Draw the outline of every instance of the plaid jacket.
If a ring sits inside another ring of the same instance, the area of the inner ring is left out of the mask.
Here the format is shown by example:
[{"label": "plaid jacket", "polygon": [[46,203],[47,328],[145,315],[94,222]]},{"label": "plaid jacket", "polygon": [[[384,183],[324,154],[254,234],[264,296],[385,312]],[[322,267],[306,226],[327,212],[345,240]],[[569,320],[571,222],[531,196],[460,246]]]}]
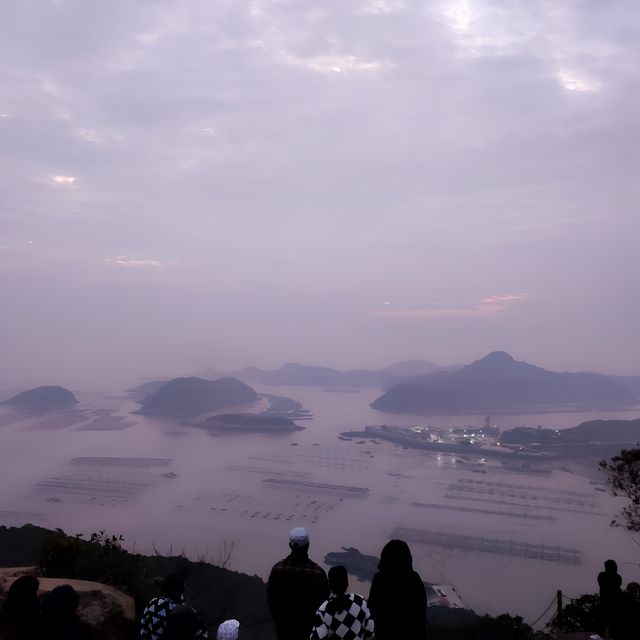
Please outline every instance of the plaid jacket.
[{"label": "plaid jacket", "polygon": [[325,601],[316,612],[316,620],[315,625],[309,640],[324,640],[328,638],[336,638],[340,640],[367,640],[373,637],[374,623],[369,611],[366,599],[357,594],[349,593],[347,595],[351,603],[346,610],[332,615],[325,610],[330,600]]},{"label": "plaid jacket", "polygon": [[323,569],[304,554],[292,552],[289,556],[279,562],[272,568],[267,585],[267,594],[268,602],[276,622],[278,629],[298,633],[305,637],[310,634],[314,623],[315,613],[322,602],[328,598],[329,590],[327,577]]}]

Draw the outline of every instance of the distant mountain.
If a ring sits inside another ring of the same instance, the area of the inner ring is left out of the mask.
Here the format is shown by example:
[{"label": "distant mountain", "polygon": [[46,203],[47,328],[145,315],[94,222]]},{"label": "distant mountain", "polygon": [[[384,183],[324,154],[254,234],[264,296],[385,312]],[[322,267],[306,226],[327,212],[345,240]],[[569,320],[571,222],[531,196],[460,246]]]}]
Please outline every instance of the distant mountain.
[{"label": "distant mountain", "polygon": [[206,379],[213,380],[221,378],[227,376],[228,374],[224,372],[209,367],[193,373],[194,376]]},{"label": "distant mountain", "polygon": [[132,388],[126,389],[125,391],[129,396],[137,401],[141,401],[153,394],[169,382],[168,378],[167,380],[151,380]]},{"label": "distant mountain", "polygon": [[614,380],[625,386],[633,391],[640,399],[640,376],[612,376]]},{"label": "distant mountain", "polygon": [[40,411],[49,410],[66,409],[78,404],[78,400],[72,392],[67,389],[60,386],[41,386],[18,394],[0,404],[12,406],[24,409],[36,410]]},{"label": "distant mountain", "polygon": [[137,413],[148,415],[158,415],[178,417],[191,417],[226,407],[245,404],[256,401],[260,398],[252,388],[236,379],[231,377],[221,378],[213,381],[195,377],[173,379],[162,386],[154,393],[143,400],[141,409]]},{"label": "distant mountain", "polygon": [[456,366],[443,367],[421,359],[414,359],[397,362],[387,366],[382,369],[383,372],[396,376],[403,377],[411,377],[423,375],[444,370],[453,370],[460,367]]},{"label": "distant mountain", "polygon": [[288,363],[275,370],[267,370],[251,367],[232,372],[235,377],[250,382],[273,385],[301,385],[327,387],[335,386],[346,387],[385,387],[398,382],[398,377],[386,372],[363,370],[341,371],[327,367],[311,366],[293,363]]},{"label": "distant mountain", "polygon": [[437,372],[413,378],[411,384],[403,383],[395,385],[371,404],[373,408],[384,411],[404,413],[526,411],[558,408],[595,409],[621,408],[637,404],[639,400],[632,391],[611,378],[600,374],[551,372],[527,363],[516,361],[506,352],[494,352],[458,370],[447,372]]}]

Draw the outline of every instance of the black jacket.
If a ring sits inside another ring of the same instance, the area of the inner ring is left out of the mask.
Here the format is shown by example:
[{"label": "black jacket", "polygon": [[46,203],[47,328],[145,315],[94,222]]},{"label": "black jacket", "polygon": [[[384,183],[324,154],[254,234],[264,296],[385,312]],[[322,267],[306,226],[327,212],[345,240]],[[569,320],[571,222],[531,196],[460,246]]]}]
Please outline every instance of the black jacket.
[{"label": "black jacket", "polygon": [[389,570],[377,572],[373,579],[368,600],[370,610],[375,622],[375,630],[376,640],[424,640],[426,636],[426,612],[427,602],[426,591],[421,578],[415,571],[405,572],[399,572]]}]

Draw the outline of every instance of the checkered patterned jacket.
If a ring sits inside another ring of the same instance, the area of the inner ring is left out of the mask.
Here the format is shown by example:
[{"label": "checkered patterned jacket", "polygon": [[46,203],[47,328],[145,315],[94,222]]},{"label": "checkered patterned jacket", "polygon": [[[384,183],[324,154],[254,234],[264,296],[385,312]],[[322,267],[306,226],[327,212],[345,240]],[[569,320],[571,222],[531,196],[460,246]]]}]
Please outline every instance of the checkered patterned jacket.
[{"label": "checkered patterned jacket", "polygon": [[332,638],[343,640],[367,640],[373,637],[374,627],[374,622],[370,615],[366,599],[355,593],[346,593],[351,605],[345,610],[332,615],[325,610],[330,600],[325,601],[317,610],[315,626],[309,640],[322,640]]},{"label": "checkered patterned jacket", "polygon": [[[165,632],[167,623],[167,618],[171,610],[182,604],[175,601],[169,598],[161,596],[151,600],[143,612],[140,624],[140,638],[143,640],[161,640]],[[208,634],[206,630],[202,629],[197,632],[196,637],[197,640],[207,640]]]}]

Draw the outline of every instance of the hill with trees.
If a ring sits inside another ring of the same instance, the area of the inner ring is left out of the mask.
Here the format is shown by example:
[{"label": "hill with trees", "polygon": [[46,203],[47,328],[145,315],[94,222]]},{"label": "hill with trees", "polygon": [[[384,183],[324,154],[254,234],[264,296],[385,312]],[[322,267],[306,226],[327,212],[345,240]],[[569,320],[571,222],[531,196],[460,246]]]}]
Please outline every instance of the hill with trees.
[{"label": "hill with trees", "polygon": [[180,417],[191,417],[221,409],[227,407],[241,405],[257,401],[260,397],[251,387],[232,377],[221,378],[213,381],[195,377],[176,378],[164,384],[155,392],[145,398],[141,403],[141,408],[137,413],[148,415]]}]

